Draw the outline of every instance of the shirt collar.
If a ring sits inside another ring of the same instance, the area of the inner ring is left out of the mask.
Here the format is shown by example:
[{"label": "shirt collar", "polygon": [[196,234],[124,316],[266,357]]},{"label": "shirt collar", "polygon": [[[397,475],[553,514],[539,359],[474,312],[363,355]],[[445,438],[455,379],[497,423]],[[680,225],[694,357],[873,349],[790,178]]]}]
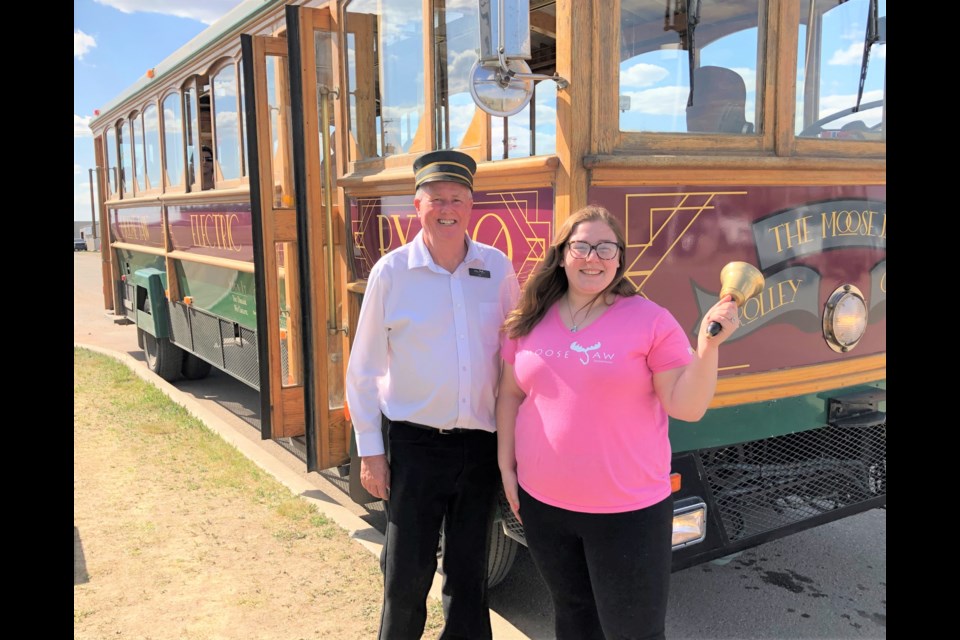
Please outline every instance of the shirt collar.
[{"label": "shirt collar", "polygon": [[[435,263],[423,239],[421,229],[410,243],[410,251],[408,257],[408,268],[426,267],[436,271],[445,271]],[[467,244],[467,252],[463,261],[462,265],[471,265],[479,263],[481,266],[484,263],[481,249],[479,245],[471,239],[468,235],[464,234],[465,240]]]}]

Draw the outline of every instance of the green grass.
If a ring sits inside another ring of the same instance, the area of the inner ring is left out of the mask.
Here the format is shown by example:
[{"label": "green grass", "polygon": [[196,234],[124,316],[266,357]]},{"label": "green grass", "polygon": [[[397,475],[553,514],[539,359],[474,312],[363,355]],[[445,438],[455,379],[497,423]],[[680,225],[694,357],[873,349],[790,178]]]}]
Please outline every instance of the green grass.
[{"label": "green grass", "polygon": [[[378,561],[311,502],[295,494],[152,384],[140,378],[126,363],[87,349],[74,348],[74,518],[83,549],[75,559],[74,638],[145,637],[144,629],[166,628],[172,620],[198,630],[196,637],[222,637],[223,620],[244,620],[247,637],[277,637],[274,619],[262,613],[269,609],[286,622],[285,637],[320,637],[312,628],[336,629],[340,635],[324,637],[367,638],[376,636],[384,583]],[[443,624],[441,603],[430,600],[425,637],[435,637]]]},{"label": "green grass", "polygon": [[227,494],[242,491],[246,497],[267,507],[282,518],[288,526],[274,533],[277,538],[292,540],[313,536],[328,537],[342,534],[336,524],[258,467],[235,448],[155,387],[139,378],[125,365],[109,357],[81,348],[74,348],[74,423],[98,426],[161,463],[170,475],[166,478],[176,483],[181,490],[221,492]]}]

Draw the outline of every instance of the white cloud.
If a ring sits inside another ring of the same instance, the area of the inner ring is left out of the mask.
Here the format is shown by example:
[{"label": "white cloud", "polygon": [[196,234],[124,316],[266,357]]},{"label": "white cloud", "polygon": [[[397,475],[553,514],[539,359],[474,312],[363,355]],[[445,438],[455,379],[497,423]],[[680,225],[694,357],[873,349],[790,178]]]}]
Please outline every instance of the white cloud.
[{"label": "white cloud", "polygon": [[[94,216],[91,201],[91,185],[89,179],[89,173],[84,169],[82,178],[78,177],[75,181],[74,186],[74,220],[92,224]],[[98,199],[96,184],[93,187],[93,200]]]},{"label": "white cloud", "polygon": [[474,63],[477,59],[477,53],[473,49],[457,52],[449,52],[448,55],[452,54],[452,59],[448,73],[448,94],[453,94],[463,92],[469,92],[470,80],[470,72]]},{"label": "white cloud", "polygon": [[668,75],[668,71],[661,66],[644,63],[639,63],[621,70],[620,77],[621,92],[626,92],[626,89],[649,87],[664,79]]},{"label": "white cloud", "polygon": [[[878,107],[873,107],[854,113],[849,113],[822,125],[827,129],[839,129],[845,124],[855,120],[861,120],[866,126],[871,127],[880,123],[882,116],[882,109]],[[821,100],[820,109],[818,117],[823,118],[835,113],[847,111],[856,104],[856,93],[840,94],[823,96]],[[884,93],[882,89],[864,91],[861,101],[861,107],[870,103],[884,100]],[[798,133],[803,129],[803,102],[799,100],[796,104],[796,115],[795,128]],[[803,94],[799,91],[798,96]]]},{"label": "white cloud", "polygon": [[132,13],[141,12],[156,13],[197,20],[206,24],[211,24],[235,7],[239,5],[242,0],[204,0],[200,2],[193,0],[95,0],[97,3],[114,8],[124,13]]},{"label": "white cloud", "polygon": [[83,56],[89,51],[97,46],[96,40],[91,36],[78,29],[74,34],[74,54],[76,58],[83,59]]},{"label": "white cloud", "polygon": [[862,42],[858,43],[852,43],[844,50],[835,50],[828,63],[830,65],[845,65],[860,64],[862,58],[863,46]]},{"label": "white cloud", "polygon": [[459,143],[455,136],[462,136],[466,131],[474,118],[474,115],[478,107],[471,100],[468,104],[451,104],[449,107],[449,113],[450,127],[451,131],[456,133],[451,136],[455,138],[452,142]]},{"label": "white cloud", "polygon": [[541,123],[552,123],[556,121],[555,99],[549,103],[546,103],[538,100],[536,106],[536,111],[537,121]]},{"label": "white cloud", "polygon": [[74,220],[91,222],[93,217],[90,200],[90,188],[88,182],[75,182],[74,205]]},{"label": "white cloud", "polygon": [[731,69],[742,77],[744,81],[747,95],[755,94],[756,90],[756,70],[748,67],[735,67]]},{"label": "white cloud", "polygon": [[75,138],[88,137],[92,137],[92,132],[89,126],[90,121],[93,117],[89,116],[79,116],[75,114],[74,116],[75,126]]},{"label": "white cloud", "polygon": [[685,107],[688,94],[688,88],[671,86],[651,89],[638,92],[629,91],[622,94],[631,97],[631,104],[630,111],[653,115],[672,115],[685,113]]},{"label": "white cloud", "polygon": [[75,114],[74,116],[75,126],[75,138],[82,137],[92,137],[92,132],[89,126],[91,118],[90,116],[79,116]]},{"label": "white cloud", "polygon": [[[849,94],[831,95],[822,97],[820,104],[820,117],[824,117],[830,114],[846,110],[852,107],[856,104],[856,93]],[[861,105],[876,101],[883,100],[883,89],[878,89],[864,92],[861,101]],[[879,121],[880,113],[879,108],[875,114],[877,122]],[[840,123],[844,120],[838,120]]]},{"label": "white cloud", "polygon": [[[863,42],[850,44],[846,50],[835,50],[827,64],[831,65],[843,66],[846,65],[859,65],[862,63],[863,51]],[[877,58],[886,59],[886,44],[872,46],[870,50],[870,59]]]}]

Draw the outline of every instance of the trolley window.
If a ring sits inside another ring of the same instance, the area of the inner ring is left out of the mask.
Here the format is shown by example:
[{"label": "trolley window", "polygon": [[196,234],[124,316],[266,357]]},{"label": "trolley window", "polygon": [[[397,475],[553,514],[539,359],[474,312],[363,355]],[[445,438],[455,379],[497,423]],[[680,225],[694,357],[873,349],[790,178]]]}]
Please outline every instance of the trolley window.
[{"label": "trolley window", "polygon": [[474,139],[485,127],[486,114],[475,105],[470,90],[470,71],[478,58],[479,34],[479,18],[476,4],[469,3],[459,6],[452,6],[443,0],[436,0],[434,4],[436,84],[436,96],[437,148],[453,148],[477,144]]},{"label": "trolley window", "polygon": [[151,104],[144,108],[140,119],[143,129],[143,140],[142,151],[144,174],[142,185],[144,191],[160,190],[162,186],[161,173],[160,144],[159,113],[156,104]]},{"label": "trolley window", "polygon": [[199,180],[199,164],[200,160],[199,151],[200,146],[198,120],[198,106],[196,90],[192,86],[184,87],[183,96],[183,104],[184,116],[183,121],[185,129],[186,159],[186,183],[189,191],[195,191],[200,189]]},{"label": "trolley window", "polygon": [[[240,98],[240,110],[238,116],[239,141],[242,156],[241,173],[244,177],[249,176],[249,162],[246,135],[246,130],[243,124],[243,119],[246,113],[246,93],[244,89],[244,82],[243,73],[238,74]],[[238,62],[242,70],[242,60]]]},{"label": "trolley window", "polygon": [[166,180],[165,187],[180,190],[184,189],[184,131],[181,107],[181,97],[179,93],[171,93],[163,100],[164,159]]},{"label": "trolley window", "polygon": [[845,2],[816,0],[805,0],[801,5],[798,45],[796,132],[797,137],[842,140],[885,140],[885,42],[886,0],[850,0]]},{"label": "trolley window", "polygon": [[387,5],[380,0],[355,0],[348,4],[346,26],[348,34],[348,75],[350,103],[350,119],[349,128],[352,138],[351,161],[378,156],[386,156],[426,149],[429,141],[418,135],[424,112],[424,74],[422,0],[398,0]]},{"label": "trolley window", "polygon": [[111,126],[106,129],[104,139],[104,164],[107,168],[107,198],[118,196],[118,166],[117,135],[115,126]]},{"label": "trolley window", "polygon": [[145,166],[144,138],[142,114],[139,113],[131,118],[131,122],[133,133],[132,143],[133,153],[133,165],[135,170],[133,191],[136,196],[145,190],[145,175],[146,171]]},{"label": "trolley window", "polygon": [[[541,155],[556,154],[556,108],[557,84],[552,80],[538,80],[534,82],[533,94],[529,103],[515,115],[507,117],[491,117],[491,160],[496,160]],[[531,73],[552,76],[556,71],[556,2],[531,2],[529,15],[530,33],[530,58],[528,62]]]},{"label": "trolley window", "polygon": [[133,133],[133,126],[131,120],[126,120],[119,123],[117,129],[120,140],[121,156],[120,171],[121,198],[130,198],[134,196],[134,174],[133,142],[134,138]]},{"label": "trolley window", "polygon": [[231,62],[211,77],[213,99],[211,107],[213,115],[215,150],[214,158],[216,171],[215,182],[238,180],[243,176],[240,148],[240,134],[239,105],[236,64]]},{"label": "trolley window", "polygon": [[701,0],[694,2],[667,0],[665,13],[663,0],[621,0],[619,92],[620,130],[635,132],[700,132],[734,134],[760,133],[760,112],[757,106],[758,83],[762,80],[759,59],[761,31],[758,26],[762,11],[757,0]]}]

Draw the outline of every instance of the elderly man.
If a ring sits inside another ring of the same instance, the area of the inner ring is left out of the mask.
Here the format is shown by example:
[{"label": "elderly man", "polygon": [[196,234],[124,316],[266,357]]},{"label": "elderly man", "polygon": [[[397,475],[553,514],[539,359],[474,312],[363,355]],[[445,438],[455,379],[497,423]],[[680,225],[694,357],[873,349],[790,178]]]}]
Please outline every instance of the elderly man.
[{"label": "elderly man", "polygon": [[[443,640],[492,638],[487,595],[487,548],[495,497],[499,487],[494,407],[500,367],[498,329],[518,298],[518,284],[512,264],[500,250],[471,240],[467,232],[472,212],[475,160],[459,151],[441,150],[425,154],[415,161],[415,209],[422,228],[411,242],[384,255],[371,269],[347,369],[346,390],[361,462],[360,477],[365,490],[386,501],[387,527],[382,559],[385,573],[383,604],[379,636],[380,640],[420,639],[425,624],[427,595],[437,566],[437,549],[442,525],[444,532]],[[386,451],[381,427],[386,429]]]}]

